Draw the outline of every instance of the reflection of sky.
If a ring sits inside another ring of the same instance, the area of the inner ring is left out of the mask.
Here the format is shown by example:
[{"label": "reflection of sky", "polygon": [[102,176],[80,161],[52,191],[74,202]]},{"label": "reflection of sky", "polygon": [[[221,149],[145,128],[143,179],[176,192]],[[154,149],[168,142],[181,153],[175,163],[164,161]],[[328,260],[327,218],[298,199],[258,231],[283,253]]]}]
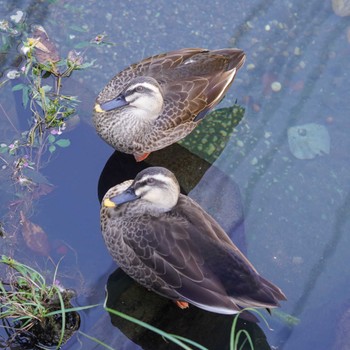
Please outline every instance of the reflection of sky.
[{"label": "reflection of sky", "polygon": [[[82,102],[80,117],[89,121],[92,102],[96,94],[113,75],[127,65],[149,55],[182,47],[202,47],[215,48],[235,46],[246,50],[247,58],[226,98],[220,106],[229,106],[237,99],[240,104],[246,104],[246,116],[215,165],[233,178],[240,188],[244,208],[246,237],[249,257],[260,272],[282,288],[288,296],[288,302],[283,304],[283,311],[296,314],[302,323],[292,331],[284,349],[330,349],[334,340],[336,330],[328,325],[339,322],[342,308],[348,305],[346,292],[349,288],[348,270],[340,271],[348,254],[348,240],[344,235],[349,226],[346,215],[349,175],[347,123],[350,108],[348,95],[350,43],[346,37],[348,19],[335,16],[329,3],[296,1],[288,5],[279,1],[250,2],[222,1],[217,5],[213,2],[191,1],[177,5],[161,1],[145,3],[126,1],[117,3],[86,1],[80,5],[60,1],[47,5],[41,4],[28,14],[28,21],[42,24],[64,53],[83,40],[87,40],[104,31],[115,46],[89,50],[87,56],[96,59],[96,68],[74,74],[74,92]],[[38,211],[34,218],[53,236],[66,241],[78,251],[81,269],[89,285],[106,271],[111,260],[104,246],[99,231],[96,186],[99,174],[111,151],[95,134],[91,127],[84,125],[69,134],[73,145],[54,159],[44,172],[57,189],[38,203]],[[298,160],[290,153],[287,138],[288,127],[307,123],[317,123],[327,126],[331,141],[330,155],[310,160]],[[282,326],[276,321],[275,332],[266,331],[273,344]],[[274,93],[270,87],[273,81],[281,82],[282,90]],[[26,9],[27,2],[16,2],[16,8]],[[86,32],[75,31],[74,25],[84,27]],[[13,103],[11,94],[6,103]],[[212,189],[207,195],[214,196]],[[1,125],[7,124],[1,119]]]}]

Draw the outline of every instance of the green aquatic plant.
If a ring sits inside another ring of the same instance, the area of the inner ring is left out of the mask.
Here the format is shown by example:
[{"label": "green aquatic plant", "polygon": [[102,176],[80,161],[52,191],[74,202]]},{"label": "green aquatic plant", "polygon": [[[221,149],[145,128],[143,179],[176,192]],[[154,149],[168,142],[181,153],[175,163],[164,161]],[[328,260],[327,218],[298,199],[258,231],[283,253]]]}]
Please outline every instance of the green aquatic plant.
[{"label": "green aquatic plant", "polygon": [[[29,158],[30,166],[37,171],[44,167],[58,147],[63,148],[70,146],[70,139],[62,138],[62,134],[67,127],[67,123],[77,115],[78,97],[62,92],[73,72],[80,71],[93,66],[94,60],[87,62],[85,56],[88,49],[93,46],[108,44],[105,40],[106,34],[97,35],[92,40],[84,42],[84,50],[79,52],[74,49],[70,51],[63,57],[56,46],[42,26],[38,25],[27,26],[25,19],[25,13],[18,11],[9,19],[0,20],[0,34],[2,41],[0,52],[7,54],[11,52],[11,47],[20,47],[20,53],[17,61],[22,62],[18,67],[7,72],[2,78],[0,87],[12,81],[12,91],[17,94],[22,93],[21,101],[24,109],[29,109],[30,113],[29,128],[23,131],[18,130],[12,121],[14,117],[8,115],[6,110],[0,105],[3,112],[16,134],[16,138],[9,142],[0,142],[0,158],[3,162],[3,167],[11,167],[13,173],[21,173],[17,168],[11,166],[16,162],[12,159],[25,156]],[[18,84],[15,84],[16,80],[20,80]],[[14,55],[18,56],[17,50]],[[17,181],[19,177],[14,177]]]},{"label": "green aquatic plant", "polygon": [[[60,149],[69,147],[71,143],[69,138],[65,137],[66,131],[74,126],[79,119],[77,109],[79,102],[78,98],[69,92],[70,79],[73,73],[86,69],[93,66],[95,60],[87,61],[86,56],[87,50],[92,47],[105,44],[106,34],[97,35],[91,41],[84,41],[84,49],[78,52],[74,48],[65,55],[60,52],[43,27],[39,25],[29,26],[26,21],[26,14],[18,9],[13,15],[6,19],[0,19],[0,53],[11,58],[12,62],[16,62],[11,69],[0,73],[0,89],[11,86],[16,102],[16,108],[10,109],[0,103],[0,110],[11,127],[11,138],[0,140],[0,175],[2,179],[0,190],[9,195],[8,212],[2,219],[3,225],[0,236],[6,238],[12,237],[14,241],[19,242],[17,233],[21,231],[19,212],[23,212],[28,218],[34,212],[33,201],[52,191],[53,186],[41,172],[51,161],[53,153]],[[23,114],[28,117],[28,127],[22,130],[13,122],[16,118],[12,111],[17,111],[18,117],[23,119]],[[13,249],[9,254],[13,255]]]},{"label": "green aquatic plant", "polygon": [[[12,89],[15,93],[22,92],[22,103],[24,108],[29,108],[31,113],[30,125],[29,130],[19,131],[12,122],[13,117],[7,115],[6,111],[2,108],[5,116],[18,136],[13,141],[0,143],[0,158],[2,162],[2,170],[9,169],[12,180],[22,189],[33,191],[33,186],[36,182],[30,174],[38,173],[50,159],[50,155],[59,147],[66,147],[70,146],[70,140],[59,137],[65,128],[67,120],[75,114],[78,101],[76,97],[61,93],[63,79],[67,78],[76,70],[80,70],[92,65],[92,62],[83,64],[83,56],[78,55],[73,51],[68,54],[67,58],[61,59],[55,46],[49,38],[43,27],[35,26],[31,36],[22,32],[22,36],[28,36],[22,43],[21,53],[25,63],[22,68],[8,72],[5,82],[21,78],[22,82],[14,85]],[[23,23],[21,30],[24,32],[25,28]],[[19,33],[20,29],[12,29]]]},{"label": "green aquatic plant", "polygon": [[54,346],[58,349],[74,332],[79,327],[80,319],[79,315],[76,310],[71,308],[70,299],[76,295],[72,290],[64,289],[57,280],[58,264],[55,268],[50,284],[43,275],[36,270],[9,257],[2,255],[0,261],[0,267],[8,267],[8,271],[6,280],[0,280],[0,319],[9,337],[7,341],[7,345],[14,344],[21,345],[21,341],[31,339],[32,343],[37,343],[43,346]]}]

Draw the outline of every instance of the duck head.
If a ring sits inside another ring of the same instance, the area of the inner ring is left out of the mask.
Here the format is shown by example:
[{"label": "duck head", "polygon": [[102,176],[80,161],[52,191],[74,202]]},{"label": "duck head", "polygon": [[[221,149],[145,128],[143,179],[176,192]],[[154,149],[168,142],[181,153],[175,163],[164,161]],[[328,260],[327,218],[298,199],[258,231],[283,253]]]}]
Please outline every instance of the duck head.
[{"label": "duck head", "polygon": [[118,96],[113,99],[100,104],[96,103],[94,108],[96,112],[101,113],[107,112],[119,109],[123,107],[129,109],[135,115],[145,116],[152,119],[158,117],[162,111],[164,102],[162,88],[154,78],[146,76],[140,76],[130,80],[131,81]]},{"label": "duck head", "polygon": [[125,190],[115,195],[108,196],[108,193],[102,204],[106,207],[116,207],[132,201],[140,201],[140,205],[134,205],[135,209],[142,208],[143,213],[148,212],[151,214],[163,213],[171,210],[177,203],[180,192],[180,186],[174,174],[165,168],[159,167],[150,167],[140,172],[129,187]]}]

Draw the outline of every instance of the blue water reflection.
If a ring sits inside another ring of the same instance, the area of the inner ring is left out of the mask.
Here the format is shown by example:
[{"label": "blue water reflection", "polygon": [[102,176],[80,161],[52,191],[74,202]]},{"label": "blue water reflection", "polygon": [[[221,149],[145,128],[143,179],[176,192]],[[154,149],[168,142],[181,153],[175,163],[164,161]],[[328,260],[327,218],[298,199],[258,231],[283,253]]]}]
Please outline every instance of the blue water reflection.
[{"label": "blue water reflection", "polygon": [[[80,125],[68,134],[72,145],[53,158],[43,172],[55,187],[54,191],[37,202],[32,220],[44,227],[50,239],[64,242],[76,252],[63,266],[66,272],[81,271],[82,281],[66,280],[81,291],[78,304],[101,302],[104,297],[104,285],[115,267],[100,236],[97,185],[100,173],[113,150],[99,139],[90,123],[92,105],[97,94],[112,76],[126,66],[150,55],[184,47],[199,47],[218,48],[232,46],[241,48],[246,52],[247,60],[226,97],[219,107],[232,106],[236,99],[246,108],[244,119],[235,131],[224,151],[214,165],[237,185],[242,197],[245,231],[244,236],[248,257],[262,274],[282,288],[289,300],[282,305],[282,311],[300,319],[299,325],[291,326],[277,316],[268,319],[274,331],[261,325],[271,346],[280,349],[345,349],[349,332],[348,318],[350,277],[347,269],[349,238],[346,234],[349,230],[349,139],[348,135],[350,104],[348,95],[350,63],[349,17],[340,17],[335,14],[329,1],[293,2],[263,1],[246,2],[228,1],[211,2],[194,0],[179,4],[161,1],[111,3],[107,1],[68,2],[58,1],[0,1],[2,18],[19,9],[27,12],[27,22],[42,24],[62,52],[67,52],[77,44],[105,31],[113,45],[87,51],[88,57],[96,59],[95,68],[74,75],[70,87],[82,102],[79,108]],[[288,128],[315,122],[326,127],[330,136],[330,153],[308,160],[295,158],[288,147]],[[110,324],[109,316],[99,310],[84,313],[82,330],[120,349],[138,349],[135,345]],[[1,142],[10,142],[14,134],[3,111],[10,115],[17,128],[26,128],[26,122],[14,107],[16,100],[9,84],[1,88],[0,103]],[[191,192],[204,206],[212,201],[216,193],[223,201],[223,192],[233,196],[238,192],[222,191],[219,183],[206,191],[207,182],[202,182]],[[98,349],[97,345],[80,336],[68,343],[64,349]],[[12,48],[9,54],[1,56],[1,73],[10,69],[17,48]],[[2,191],[1,210],[5,213],[9,199],[8,190]],[[224,220],[226,216],[212,208],[212,215]],[[28,259],[44,259],[34,256],[27,250],[24,254]],[[233,220],[227,216],[227,226]],[[9,181],[1,175],[1,182]]]}]

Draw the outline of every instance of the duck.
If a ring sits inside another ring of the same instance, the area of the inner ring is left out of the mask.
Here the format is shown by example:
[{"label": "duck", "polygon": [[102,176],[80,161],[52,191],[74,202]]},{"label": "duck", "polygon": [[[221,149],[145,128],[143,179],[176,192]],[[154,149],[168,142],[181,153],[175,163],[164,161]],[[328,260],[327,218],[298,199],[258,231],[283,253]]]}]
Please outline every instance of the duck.
[{"label": "duck", "polygon": [[245,62],[245,53],[239,49],[232,48],[213,50],[198,48],[186,48],[152,56],[129,66],[113,77],[98,95],[94,107],[92,120],[98,135],[113,148],[124,153],[133,154],[137,161],[142,161],[152,152],[163,148],[182,139],[192,131],[205,116],[211,110],[222,100],[233,81],[237,72]]},{"label": "duck", "polygon": [[280,306],[279,301],[287,299],[282,290],[260,275],[252,264],[236,246],[216,221],[197,203],[189,197],[180,193],[180,186],[174,174],[164,167],[148,167],[137,174],[135,179],[125,181],[109,189],[102,200],[100,213],[102,234],[108,250],[112,257],[122,270],[133,279],[147,289],[174,301],[180,308],[185,309],[191,304],[207,311],[227,315],[239,313],[245,308],[265,308],[269,310]]}]

